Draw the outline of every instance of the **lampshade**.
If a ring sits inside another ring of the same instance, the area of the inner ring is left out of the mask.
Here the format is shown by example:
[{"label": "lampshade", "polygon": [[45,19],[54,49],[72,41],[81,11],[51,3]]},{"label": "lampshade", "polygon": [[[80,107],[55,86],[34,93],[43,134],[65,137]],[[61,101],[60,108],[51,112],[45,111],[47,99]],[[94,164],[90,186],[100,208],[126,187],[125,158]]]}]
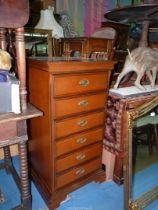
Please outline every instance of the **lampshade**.
[{"label": "lampshade", "polygon": [[38,29],[43,29],[52,30],[52,37],[57,38],[57,39],[60,38],[64,37],[63,31],[62,27],[58,24],[54,17],[54,7],[49,6],[48,9],[44,10],[41,10],[40,13],[40,19],[36,26],[34,27]]}]

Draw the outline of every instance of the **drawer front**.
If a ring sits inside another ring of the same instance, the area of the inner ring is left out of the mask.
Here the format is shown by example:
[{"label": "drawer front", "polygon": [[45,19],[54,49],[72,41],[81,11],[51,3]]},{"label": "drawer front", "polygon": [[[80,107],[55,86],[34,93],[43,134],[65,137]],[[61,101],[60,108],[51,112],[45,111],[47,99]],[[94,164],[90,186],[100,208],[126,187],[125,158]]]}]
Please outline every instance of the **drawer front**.
[{"label": "drawer front", "polygon": [[100,143],[98,144],[97,144],[86,149],[81,150],[65,157],[65,158],[60,159],[56,161],[56,169],[57,173],[65,170],[74,166],[78,165],[82,163],[98,156],[101,156],[102,152],[101,153],[102,149],[102,144]]},{"label": "drawer front", "polygon": [[97,126],[102,125],[104,124],[105,116],[104,110],[103,112],[93,113],[92,113],[88,115],[81,116],[79,117],[66,119],[58,122],[55,122],[55,137],[58,138],[70,135],[71,134],[78,132],[83,131],[86,129],[89,129]]},{"label": "drawer front", "polygon": [[97,72],[99,73],[89,74],[84,74],[86,73],[76,75],[72,75],[56,76],[54,79],[54,95],[56,96],[69,95],[76,94],[84,92],[92,91],[97,90],[107,90],[108,86],[108,73],[106,72]]},{"label": "drawer front", "polygon": [[60,175],[56,177],[55,186],[56,190],[58,188],[60,188],[66,185],[71,183],[72,182],[81,178],[84,176],[97,170],[100,169],[101,163],[101,158],[98,158],[90,162],[76,168],[75,168],[64,174]]},{"label": "drawer front", "polygon": [[105,102],[107,98],[107,94],[103,93],[94,95],[86,96],[85,96],[68,99],[63,99],[55,100],[55,118],[58,118],[63,116],[77,113],[90,111],[93,110],[97,110],[97,109],[105,107]]},{"label": "drawer front", "polygon": [[91,144],[102,140],[103,138],[103,128],[99,128],[97,129],[88,131],[88,132],[81,133],[72,137],[66,138],[64,140],[58,141],[56,143],[56,147],[55,152],[56,150],[56,155],[57,157],[66,153],[68,153],[72,151]]}]

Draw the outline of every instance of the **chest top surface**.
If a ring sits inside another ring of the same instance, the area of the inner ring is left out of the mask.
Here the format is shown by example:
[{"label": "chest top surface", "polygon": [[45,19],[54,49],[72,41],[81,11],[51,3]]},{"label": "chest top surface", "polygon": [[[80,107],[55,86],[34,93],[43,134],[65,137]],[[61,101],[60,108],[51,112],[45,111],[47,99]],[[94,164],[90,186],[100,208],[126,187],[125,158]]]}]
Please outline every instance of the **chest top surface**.
[{"label": "chest top surface", "polygon": [[37,67],[42,70],[52,73],[56,74],[61,73],[66,73],[74,71],[75,72],[80,71],[105,70],[112,70],[116,62],[112,61],[99,60],[91,59],[70,58],[59,57],[57,58],[51,57],[53,58],[47,57],[30,57],[28,61],[29,67]]}]

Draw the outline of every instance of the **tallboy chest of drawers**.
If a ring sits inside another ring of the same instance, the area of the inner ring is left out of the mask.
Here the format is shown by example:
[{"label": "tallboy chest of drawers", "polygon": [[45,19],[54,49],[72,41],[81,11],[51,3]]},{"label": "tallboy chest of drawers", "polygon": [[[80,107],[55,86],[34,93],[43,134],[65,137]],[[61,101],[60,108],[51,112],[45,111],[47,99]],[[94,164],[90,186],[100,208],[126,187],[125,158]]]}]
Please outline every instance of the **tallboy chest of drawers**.
[{"label": "tallboy chest of drawers", "polygon": [[51,210],[58,206],[61,201],[65,199],[66,195],[70,192],[93,180],[101,181],[105,180],[105,173],[102,169],[102,142],[104,134],[104,125],[106,114],[105,109],[111,71],[114,66],[114,62],[102,61],[78,60],[71,60],[43,58],[39,59],[30,59],[28,63],[28,75],[29,97],[30,102],[38,108],[44,113],[43,118],[30,119],[30,130],[31,138],[29,147],[32,177],[37,187]]}]

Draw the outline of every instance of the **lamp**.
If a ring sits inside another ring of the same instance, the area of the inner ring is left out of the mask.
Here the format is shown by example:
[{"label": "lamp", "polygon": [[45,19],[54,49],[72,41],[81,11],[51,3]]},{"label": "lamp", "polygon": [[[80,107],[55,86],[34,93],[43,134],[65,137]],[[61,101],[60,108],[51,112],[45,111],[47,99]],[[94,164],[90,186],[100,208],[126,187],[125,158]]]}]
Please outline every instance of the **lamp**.
[{"label": "lamp", "polygon": [[40,13],[40,19],[36,26],[34,27],[38,29],[43,29],[52,30],[52,37],[56,38],[57,39],[64,37],[63,31],[62,27],[58,24],[54,17],[54,7],[48,6],[48,9],[44,10],[41,10]]}]

